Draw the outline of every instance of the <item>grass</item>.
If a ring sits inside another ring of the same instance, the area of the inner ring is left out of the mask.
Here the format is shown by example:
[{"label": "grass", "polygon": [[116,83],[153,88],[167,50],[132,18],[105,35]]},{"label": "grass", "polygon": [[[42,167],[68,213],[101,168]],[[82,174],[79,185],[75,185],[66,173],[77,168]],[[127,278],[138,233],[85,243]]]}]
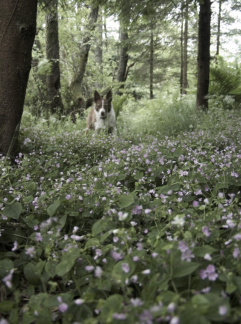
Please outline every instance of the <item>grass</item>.
[{"label": "grass", "polygon": [[118,124],[119,136],[113,139],[105,134],[84,136],[82,119],[74,126],[68,121],[38,121],[33,128],[30,114],[24,116],[21,134],[21,152],[16,159],[16,165],[12,167],[6,159],[1,159],[0,193],[1,223],[1,261],[0,276],[1,280],[0,313],[10,323],[141,323],[238,323],[241,316],[240,300],[241,264],[240,198],[241,174],[240,112],[211,108],[208,114],[195,116],[192,97],[168,102],[163,97],[152,101],[133,103],[120,114]]}]

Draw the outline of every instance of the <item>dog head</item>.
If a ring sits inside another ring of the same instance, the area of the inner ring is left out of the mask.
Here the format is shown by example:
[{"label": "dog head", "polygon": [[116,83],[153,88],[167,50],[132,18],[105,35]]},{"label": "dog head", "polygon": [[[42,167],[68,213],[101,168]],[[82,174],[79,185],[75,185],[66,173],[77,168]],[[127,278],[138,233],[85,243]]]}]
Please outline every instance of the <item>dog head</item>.
[{"label": "dog head", "polygon": [[107,118],[107,114],[111,111],[112,104],[111,106],[112,98],[112,91],[110,90],[107,94],[105,98],[101,96],[100,95],[97,91],[95,91],[94,96],[95,106],[95,110],[101,119],[105,119]]}]

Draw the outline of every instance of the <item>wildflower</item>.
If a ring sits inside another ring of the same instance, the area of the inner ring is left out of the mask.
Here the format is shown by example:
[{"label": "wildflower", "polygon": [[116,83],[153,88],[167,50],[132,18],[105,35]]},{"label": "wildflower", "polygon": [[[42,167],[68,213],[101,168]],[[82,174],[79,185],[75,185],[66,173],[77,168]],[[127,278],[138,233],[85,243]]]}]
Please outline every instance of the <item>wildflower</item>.
[{"label": "wildflower", "polygon": [[8,288],[12,288],[12,281],[11,283],[14,271],[14,269],[11,269],[8,275],[3,278],[2,280]]},{"label": "wildflower", "polygon": [[238,258],[240,254],[240,251],[238,247],[236,247],[233,252],[233,256],[234,258]]},{"label": "wildflower", "polygon": [[200,271],[200,275],[201,279],[205,279],[207,278],[211,281],[215,281],[217,279],[218,275],[216,272],[215,266],[211,264],[209,265],[208,265],[206,269]]},{"label": "wildflower", "polygon": [[194,206],[192,207],[198,207],[199,206],[199,202],[197,201],[193,201],[192,205]]},{"label": "wildflower", "polygon": [[151,270],[149,269],[145,269],[147,270],[142,271],[142,274],[147,275],[151,273]]},{"label": "wildflower", "polygon": [[36,252],[34,247],[30,247],[26,249],[25,254],[31,257],[32,258],[35,256]]},{"label": "wildflower", "polygon": [[219,313],[221,316],[225,316],[227,314],[228,310],[227,306],[225,305],[223,305],[219,307]]},{"label": "wildflower", "polygon": [[122,313],[114,313],[113,315],[113,319],[121,320],[125,320],[127,318],[126,314]]},{"label": "wildflower", "polygon": [[75,304],[79,306],[80,305],[84,303],[84,299],[76,299],[74,302]]},{"label": "wildflower", "polygon": [[151,324],[154,322],[152,321],[153,317],[152,315],[148,310],[144,310],[144,312],[140,315],[139,320],[140,320],[139,323],[142,324]]},{"label": "wildflower", "polygon": [[139,298],[131,298],[130,301],[131,305],[135,307],[142,306],[143,305],[143,301]]},{"label": "wildflower", "polygon": [[130,267],[128,263],[122,263],[121,267],[122,265],[122,269],[124,273],[128,273],[130,271]]},{"label": "wildflower", "polygon": [[10,250],[15,251],[18,249],[18,242],[16,241],[15,240],[13,248]]},{"label": "wildflower", "polygon": [[132,214],[135,215],[140,215],[141,214],[142,210],[143,207],[140,205],[141,206],[137,205],[132,209]]},{"label": "wildflower", "polygon": [[98,266],[97,266],[95,270],[95,277],[100,278],[103,272],[102,268]]},{"label": "wildflower", "polygon": [[70,200],[72,196],[69,194],[65,196],[65,199]]},{"label": "wildflower", "polygon": [[185,219],[183,215],[179,215],[175,216],[173,221],[171,223],[174,225],[180,226],[184,226],[185,222]]},{"label": "wildflower", "polygon": [[168,312],[173,313],[174,312],[176,308],[176,304],[173,302],[169,304],[167,308]]},{"label": "wildflower", "polygon": [[128,217],[128,213],[118,212],[118,217],[119,221],[123,221],[124,220]]},{"label": "wildflower", "polygon": [[88,266],[86,266],[85,269],[86,271],[90,272],[94,270],[94,266],[90,265]]},{"label": "wildflower", "polygon": [[207,226],[203,226],[202,229],[203,234],[207,237],[209,237],[211,234],[208,227]]},{"label": "wildflower", "polygon": [[71,235],[70,238],[76,241],[80,241],[84,239],[85,237],[83,234],[82,236],[76,235]]},{"label": "wildflower", "polygon": [[40,232],[37,232],[35,236],[36,243],[37,242],[42,241],[42,236]]},{"label": "wildflower", "polygon": [[179,324],[179,318],[176,316],[171,319],[170,324]]},{"label": "wildflower", "polygon": [[204,256],[205,261],[206,260],[210,260],[208,261],[212,260],[212,258],[210,254],[206,253]]}]

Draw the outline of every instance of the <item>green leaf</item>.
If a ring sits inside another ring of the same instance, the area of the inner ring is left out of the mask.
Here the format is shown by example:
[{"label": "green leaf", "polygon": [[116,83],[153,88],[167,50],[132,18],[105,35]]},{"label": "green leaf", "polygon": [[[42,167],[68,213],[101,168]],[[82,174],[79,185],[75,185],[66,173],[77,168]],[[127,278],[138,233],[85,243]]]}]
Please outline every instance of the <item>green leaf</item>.
[{"label": "green leaf", "polygon": [[4,278],[10,271],[10,270],[14,268],[14,266],[13,262],[9,259],[4,259],[0,261],[0,278]]},{"label": "green leaf", "polygon": [[108,222],[109,223],[108,219],[101,219],[99,220],[95,223],[94,224],[92,227],[92,235],[95,236],[96,236],[105,230],[106,230],[107,226]]},{"label": "green leaf", "polygon": [[1,302],[0,303],[0,313],[9,313],[13,307],[14,306],[14,302],[9,300],[5,300]]},{"label": "green leaf", "polygon": [[200,264],[199,263],[191,262],[190,262],[183,261],[178,264],[176,264],[173,273],[173,278],[177,278],[184,277],[191,274],[198,268]]},{"label": "green leaf", "polygon": [[58,200],[57,200],[47,208],[47,212],[50,217],[51,217],[55,214],[57,210],[60,205],[60,201]]},{"label": "green leaf", "polygon": [[216,251],[217,251],[216,249],[208,245],[204,245],[200,247],[195,247],[193,251],[195,255],[196,256],[200,257],[204,257],[207,254],[211,254]]},{"label": "green leaf", "polygon": [[133,194],[129,194],[127,195],[123,195],[119,197],[119,207],[121,208],[125,208],[133,204],[134,203],[134,199]]},{"label": "green leaf", "polygon": [[36,263],[31,262],[31,263],[26,264],[24,267],[24,275],[26,279],[29,283],[34,285],[38,284],[39,281],[41,277],[41,272],[38,268]]},{"label": "green leaf", "polygon": [[21,203],[17,202],[14,202],[14,203],[10,205],[5,207],[3,211],[3,215],[7,217],[7,218],[18,219],[19,219],[19,217],[22,211],[22,207]]},{"label": "green leaf", "polygon": [[68,250],[62,257],[61,261],[60,262],[56,267],[56,274],[61,277],[68,273],[72,268],[74,265],[76,260],[79,256],[80,252],[79,249],[71,248],[73,249]]},{"label": "green leaf", "polygon": [[113,321],[113,314],[116,313],[120,312],[121,308],[122,308],[123,298],[121,295],[117,294],[113,295],[108,298],[107,299],[104,304],[101,308],[101,319],[106,323],[112,323]]}]

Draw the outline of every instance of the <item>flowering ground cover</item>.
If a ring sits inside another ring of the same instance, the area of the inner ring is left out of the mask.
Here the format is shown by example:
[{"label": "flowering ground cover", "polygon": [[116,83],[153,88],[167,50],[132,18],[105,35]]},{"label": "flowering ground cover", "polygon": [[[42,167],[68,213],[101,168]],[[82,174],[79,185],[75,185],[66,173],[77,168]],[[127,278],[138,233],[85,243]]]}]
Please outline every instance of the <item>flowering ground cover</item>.
[{"label": "flowering ground cover", "polygon": [[76,323],[94,324],[101,323],[169,323],[173,324],[239,323],[241,316],[241,207],[240,203],[241,177],[241,118],[233,112],[229,112],[211,128],[204,125],[188,132],[183,132],[176,136],[146,135],[133,136],[121,135],[113,139],[104,134],[100,137],[83,135],[83,131],[66,131],[53,135],[47,129],[23,128],[21,135],[22,142],[21,153],[16,159],[16,165],[11,166],[5,158],[1,157],[0,194],[1,237],[0,268],[0,323]]}]

